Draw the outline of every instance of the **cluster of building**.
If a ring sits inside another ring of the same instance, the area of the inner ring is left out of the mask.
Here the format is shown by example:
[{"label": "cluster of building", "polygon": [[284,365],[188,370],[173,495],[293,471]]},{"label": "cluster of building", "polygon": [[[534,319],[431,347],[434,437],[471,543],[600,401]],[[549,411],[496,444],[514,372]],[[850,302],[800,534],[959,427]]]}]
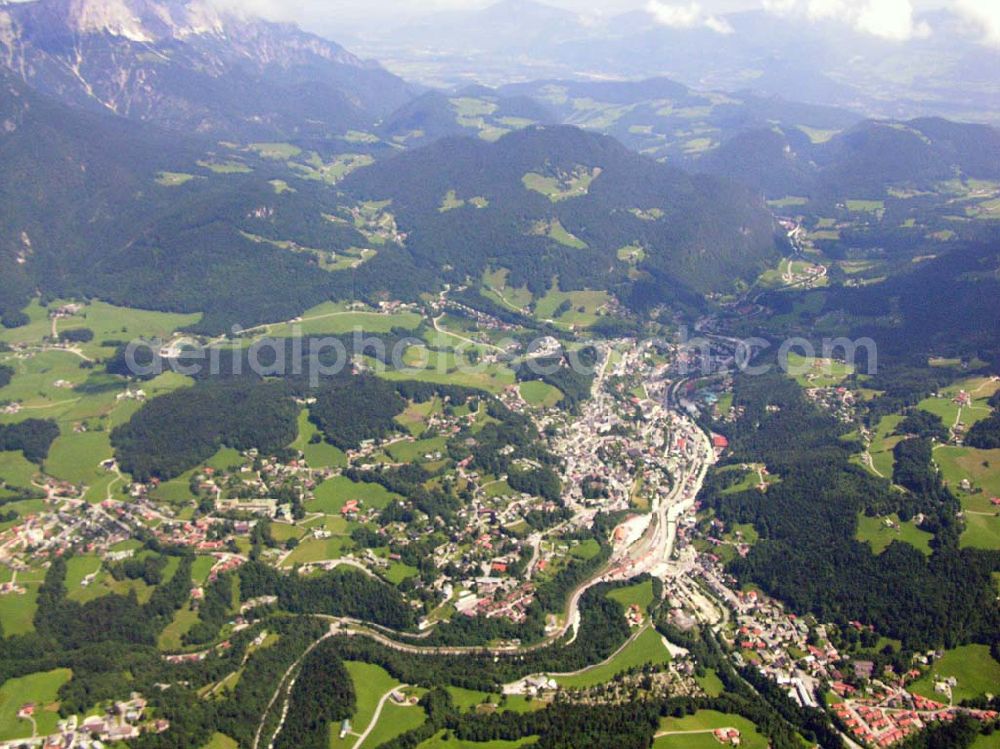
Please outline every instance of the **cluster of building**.
[{"label": "cluster of building", "polygon": [[[46,749],[103,749],[106,742],[115,744],[137,738],[140,734],[152,732],[161,733],[168,730],[170,723],[164,720],[149,720],[144,717],[147,705],[146,700],[138,694],[133,694],[130,700],[114,703],[104,714],[85,717],[72,716],[59,722],[57,732],[47,736],[37,736],[10,741],[0,742],[0,749],[21,749],[25,747],[42,747]],[[34,723],[37,706],[28,702],[19,709],[18,715],[20,719]]]},{"label": "cluster of building", "polygon": [[946,723],[956,720],[961,714],[986,723],[995,722],[1000,716],[997,712],[945,706],[917,695],[912,695],[904,692],[880,705],[867,704],[859,700],[846,700],[833,706],[832,711],[842,728],[856,741],[864,746],[884,749],[900,742],[911,735],[934,723]]}]

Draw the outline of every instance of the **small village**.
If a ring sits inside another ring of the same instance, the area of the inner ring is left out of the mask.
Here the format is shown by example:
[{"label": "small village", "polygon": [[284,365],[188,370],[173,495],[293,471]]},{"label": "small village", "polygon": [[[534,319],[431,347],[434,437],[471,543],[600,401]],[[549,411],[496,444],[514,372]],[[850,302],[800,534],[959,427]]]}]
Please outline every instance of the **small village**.
[{"label": "small village", "polygon": [[[170,728],[169,722],[162,720],[151,720],[146,716],[147,702],[141,695],[133,694],[129,700],[115,702],[102,714],[90,715],[82,718],[75,715],[59,721],[57,732],[47,736],[38,736],[36,731],[33,737],[0,742],[0,749],[19,749],[39,747],[43,749],[102,749],[106,746],[137,738],[141,733],[163,733]],[[35,714],[42,707],[31,703],[26,703],[18,709],[18,718],[35,725]]]}]

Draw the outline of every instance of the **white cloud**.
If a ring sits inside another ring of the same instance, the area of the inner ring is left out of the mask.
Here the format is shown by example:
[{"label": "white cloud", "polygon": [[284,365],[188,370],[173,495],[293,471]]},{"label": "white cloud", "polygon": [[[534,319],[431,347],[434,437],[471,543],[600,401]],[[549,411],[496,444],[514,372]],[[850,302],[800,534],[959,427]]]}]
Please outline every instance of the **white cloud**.
[{"label": "white cloud", "polygon": [[[931,34],[931,27],[925,22],[917,22],[914,17],[913,0],[761,0],[764,10],[782,15],[800,15],[813,22],[836,21],[847,23],[859,31],[882,38],[897,41],[904,41],[916,38],[925,38]],[[976,5],[995,4],[998,0],[958,0]]]},{"label": "white cloud", "polygon": [[868,0],[857,17],[856,25],[858,29],[883,38],[900,41],[904,41],[913,38],[924,38],[930,35],[931,31],[927,22],[914,23],[914,11],[910,0]]},{"label": "white cloud", "polygon": [[982,31],[984,42],[1000,47],[1000,3],[995,0],[957,0],[955,9],[959,14],[979,27]]},{"label": "white cloud", "polygon": [[818,21],[827,20],[845,17],[849,10],[849,6],[842,0],[809,0],[807,10],[807,14],[810,20]]},{"label": "white cloud", "polygon": [[707,28],[719,34],[732,34],[734,30],[725,18],[707,13],[698,2],[692,2],[686,5],[678,5],[656,0],[649,0],[646,7],[647,11],[652,15],[657,23],[673,28],[688,29],[702,27]]},{"label": "white cloud", "polygon": [[795,11],[798,5],[798,0],[763,0],[763,6],[764,10],[777,15],[788,15]]}]

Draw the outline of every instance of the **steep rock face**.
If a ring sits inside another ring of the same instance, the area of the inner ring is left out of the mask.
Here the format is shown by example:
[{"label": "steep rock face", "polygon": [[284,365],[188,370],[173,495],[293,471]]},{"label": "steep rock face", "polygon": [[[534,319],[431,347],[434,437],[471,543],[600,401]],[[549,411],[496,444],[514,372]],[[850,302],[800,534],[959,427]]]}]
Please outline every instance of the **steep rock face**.
[{"label": "steep rock face", "polygon": [[233,12],[223,12],[200,0],[37,0],[0,9],[0,64],[40,91],[71,105],[104,108],[123,116],[154,122],[172,128],[234,138],[324,136],[365,127],[412,98],[408,85],[376,64],[361,60],[337,44],[303,32],[291,25],[271,23]]}]

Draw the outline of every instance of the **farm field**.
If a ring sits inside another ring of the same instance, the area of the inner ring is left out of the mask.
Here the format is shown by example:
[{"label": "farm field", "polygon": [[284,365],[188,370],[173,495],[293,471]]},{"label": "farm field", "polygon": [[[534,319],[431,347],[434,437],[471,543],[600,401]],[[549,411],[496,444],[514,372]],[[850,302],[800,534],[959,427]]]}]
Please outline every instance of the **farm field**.
[{"label": "farm field", "polygon": [[430,739],[418,745],[418,749],[516,749],[520,747],[531,746],[537,742],[537,737],[533,737],[516,741],[495,740],[486,742],[478,742],[464,741],[454,737],[446,738],[447,732],[442,731]]},{"label": "farm field", "polygon": [[308,408],[299,413],[298,424],[299,432],[296,441],[291,445],[292,449],[301,451],[309,467],[314,469],[338,467],[345,467],[347,463],[346,457],[342,451],[323,440],[319,442],[313,442],[314,437],[319,434],[319,430],[310,420]]},{"label": "farm field", "polygon": [[522,182],[526,188],[546,196],[553,202],[558,202],[585,195],[589,192],[590,184],[600,175],[601,171],[598,167],[591,170],[580,167],[573,174],[556,177],[552,177],[533,172],[524,175]]},{"label": "farm field", "polygon": [[391,493],[379,484],[365,483],[356,483],[343,476],[337,476],[322,483],[315,491],[315,499],[307,505],[306,509],[310,512],[319,512],[330,515],[338,515],[348,500],[356,499],[360,501],[362,508],[367,507],[384,508],[389,502],[400,497]]},{"label": "farm field", "polygon": [[713,697],[721,695],[725,690],[724,685],[715,670],[709,669],[703,677],[696,677],[697,682],[708,695]]},{"label": "farm field", "polygon": [[157,645],[160,650],[167,651],[177,651],[183,647],[182,638],[198,620],[198,613],[192,610],[189,603],[176,612],[172,621],[160,634]]},{"label": "farm field", "polygon": [[620,603],[625,607],[633,605],[637,605],[644,611],[653,603],[654,599],[653,583],[652,580],[647,580],[639,584],[614,590],[607,594],[607,598],[611,599]]},{"label": "farm field", "polygon": [[295,321],[265,326],[262,332],[274,337],[287,337],[297,335],[334,335],[353,332],[358,329],[371,333],[387,333],[395,328],[416,329],[422,320],[417,313],[404,312],[393,314],[385,314],[374,311],[361,311],[349,310],[345,304],[326,302],[306,311]]},{"label": "farm field", "polygon": [[220,733],[216,733],[208,743],[204,745],[201,749],[238,749],[238,743],[234,740]]},{"label": "farm field", "polygon": [[388,701],[381,712],[380,719],[372,732],[360,749],[374,749],[404,733],[420,726],[426,721],[426,715],[423,709],[417,706],[400,706]]},{"label": "farm field", "polygon": [[[872,518],[859,512],[858,519],[858,527],[855,538],[860,541],[869,543],[875,555],[881,554],[893,541],[902,541],[910,544],[928,556],[931,552],[930,542],[934,535],[920,529],[911,521],[903,523],[896,514],[885,518],[878,517]],[[887,526],[885,522],[888,518],[896,527]]]},{"label": "farm field", "polygon": [[[554,284],[547,294],[536,302],[535,317],[541,320],[552,320],[561,327],[584,328],[594,324],[598,318],[598,311],[611,300],[606,291],[576,291],[564,292],[559,289],[558,284]],[[570,306],[570,310],[557,315],[559,308],[568,302]]]},{"label": "farm field", "polygon": [[1000,749],[1000,732],[994,731],[990,736],[979,736],[972,744],[970,749]]},{"label": "farm field", "polygon": [[947,651],[942,659],[934,663],[928,673],[910,686],[910,691],[941,702],[942,696],[934,691],[934,680],[955,677],[959,684],[952,690],[955,702],[976,697],[986,693],[996,693],[1000,678],[1000,664],[991,656],[989,647],[982,645],[970,645]]},{"label": "farm field", "polygon": [[562,392],[557,388],[547,383],[540,381],[528,381],[520,384],[519,388],[521,395],[529,405],[534,406],[548,408],[554,407],[563,397]]},{"label": "farm field", "polygon": [[[137,338],[156,339],[166,339],[179,329],[195,324],[201,319],[201,314],[176,314],[120,307],[98,301],[81,304],[78,312],[55,322],[57,332],[87,328],[93,331],[94,337],[91,342],[76,344],[87,356],[106,355],[114,352],[113,347],[101,346],[103,342],[112,340],[127,342]],[[31,322],[23,327],[0,330],[0,341],[10,344],[40,344],[52,335],[53,323],[49,318],[49,312],[69,304],[69,300],[56,300],[44,307],[36,299],[24,310]]]},{"label": "farm field", "polygon": [[33,618],[37,608],[37,599],[40,582],[26,582],[22,580],[22,574],[19,573],[18,582],[27,590],[23,596],[15,594],[0,596],[0,624],[6,637],[34,632]]},{"label": "farm field", "polygon": [[[692,715],[681,719],[671,718],[662,718],[654,749],[706,749],[717,748],[722,745],[715,739],[712,731],[719,728],[734,728],[740,731],[741,737],[740,746],[750,749],[767,749],[769,741],[757,731],[755,724],[740,716],[731,715],[709,710],[701,710]],[[675,735],[661,735],[665,733]]]},{"label": "farm field", "polygon": [[789,372],[800,386],[804,388],[819,388],[838,386],[850,375],[854,373],[854,367],[850,364],[831,359],[809,358],[791,351],[788,355],[788,362]]},{"label": "farm field", "polygon": [[903,417],[899,415],[890,415],[882,418],[872,439],[869,452],[872,458],[872,464],[876,472],[882,476],[891,479],[893,473],[895,461],[893,450],[902,437],[894,436],[896,430]]},{"label": "farm field", "polygon": [[[381,371],[377,375],[389,381],[416,381],[442,385],[456,385],[479,389],[495,394],[502,392],[507,387],[516,383],[515,374],[505,366],[493,365],[473,371],[440,372],[435,370]],[[370,364],[375,360],[368,360]]]},{"label": "farm field", "polygon": [[670,657],[658,632],[652,628],[647,628],[609,661],[576,674],[562,676],[556,675],[552,676],[562,688],[583,688],[609,681],[618,674],[629,669],[651,663],[659,665],[669,662]]},{"label": "farm field", "polygon": [[1000,518],[996,515],[987,515],[965,514],[966,527],[960,539],[960,546],[964,548],[968,547],[991,550],[1000,550]]},{"label": "farm field", "polygon": [[[940,397],[931,397],[919,402],[918,407],[941,417],[946,427],[952,428],[959,420],[968,427],[990,416],[991,410],[988,404],[989,398],[1000,388],[1000,384],[984,377],[977,377],[963,380],[941,390]],[[956,403],[955,399],[963,390],[972,397],[972,405],[964,407]]]},{"label": "farm field", "polygon": [[46,735],[55,732],[58,720],[57,694],[60,687],[71,679],[73,673],[68,669],[58,669],[51,671],[37,673],[7,681],[0,688],[0,741],[14,739],[32,737],[32,723],[17,718],[17,712],[25,703],[36,703],[35,720],[39,735]]},{"label": "farm field", "polygon": [[[385,670],[378,666],[362,662],[346,661],[344,665],[351,677],[356,695],[356,710],[351,719],[352,728],[355,733],[360,734],[366,729],[375,713],[379,702],[387,692],[399,686],[399,682],[389,675]],[[339,739],[340,725],[331,725],[330,749],[348,749],[353,746],[357,739],[356,735],[348,735],[344,740]],[[384,709],[380,721],[385,719]],[[421,713],[420,709],[414,708],[414,712]]]},{"label": "farm field", "polygon": [[[934,461],[938,464],[944,480],[952,491],[961,499],[965,508],[983,512],[994,511],[990,501],[992,497],[1000,496],[1000,450],[983,450],[967,447],[942,446],[934,450]],[[966,492],[961,489],[962,480],[968,480],[972,486],[974,493]]]}]

